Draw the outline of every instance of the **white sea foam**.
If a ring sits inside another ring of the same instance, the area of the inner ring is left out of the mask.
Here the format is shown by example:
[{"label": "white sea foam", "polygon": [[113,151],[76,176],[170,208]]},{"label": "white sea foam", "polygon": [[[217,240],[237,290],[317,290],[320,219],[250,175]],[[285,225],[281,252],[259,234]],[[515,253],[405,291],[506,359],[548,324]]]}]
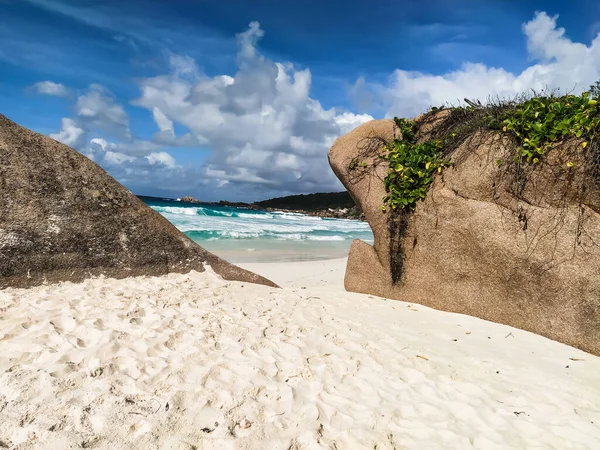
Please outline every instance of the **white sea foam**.
[{"label": "white sea foam", "polygon": [[182,215],[197,215],[197,208],[175,207],[154,207],[155,210],[163,214]]},{"label": "white sea foam", "polygon": [[177,227],[194,239],[199,240],[238,239],[272,239],[276,240],[338,242],[348,241],[348,243],[357,238],[372,242],[372,233],[367,223],[358,221],[334,219],[325,219],[318,217],[286,212],[248,212],[248,210],[236,208],[215,208],[200,206],[159,206],[151,205],[155,210],[163,215]]},{"label": "white sea foam", "polygon": [[262,214],[242,213],[238,213],[237,216],[241,218],[251,218],[265,220],[274,218],[273,217],[273,215],[269,214]]},{"label": "white sea foam", "polygon": [[321,241],[343,241],[347,239],[343,236],[338,235],[328,236],[313,236],[307,235],[306,239],[310,240]]}]

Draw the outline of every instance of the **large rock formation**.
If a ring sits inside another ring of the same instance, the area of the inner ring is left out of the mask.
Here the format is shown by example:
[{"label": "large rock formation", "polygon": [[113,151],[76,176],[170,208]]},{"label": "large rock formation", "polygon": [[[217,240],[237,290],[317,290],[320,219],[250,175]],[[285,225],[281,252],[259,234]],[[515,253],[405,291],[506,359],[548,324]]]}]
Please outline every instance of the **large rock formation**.
[{"label": "large rock formation", "polygon": [[[387,162],[379,157],[382,145],[400,134],[391,119],[367,122],[336,141],[328,152],[331,166],[365,214],[374,232],[374,246],[355,240],[350,250],[345,280],[347,290],[414,302],[442,310],[466,314],[524,329],[600,355],[600,196],[597,180],[591,180],[584,170],[583,161],[575,161],[575,168],[566,169],[565,151],[553,150],[548,155],[548,162],[530,173],[526,184],[516,190],[514,174],[509,167],[499,167],[496,161],[505,158],[509,142],[499,133],[486,132],[466,141],[451,154],[452,166],[436,177],[426,196],[411,214],[384,213],[381,208],[386,194],[383,181],[388,171]],[[417,119],[417,136],[423,138],[445,120],[443,111],[427,120]]]},{"label": "large rock formation", "polygon": [[158,213],[154,211],[116,181],[95,163],[76,151],[54,140],[26,129],[0,115],[0,287],[28,287],[46,282],[79,281],[86,277],[100,275],[118,278],[143,275],[159,275],[171,272],[203,271],[206,263],[226,280],[235,280],[276,286],[269,280],[230,264],[205,250],[189,239]]}]

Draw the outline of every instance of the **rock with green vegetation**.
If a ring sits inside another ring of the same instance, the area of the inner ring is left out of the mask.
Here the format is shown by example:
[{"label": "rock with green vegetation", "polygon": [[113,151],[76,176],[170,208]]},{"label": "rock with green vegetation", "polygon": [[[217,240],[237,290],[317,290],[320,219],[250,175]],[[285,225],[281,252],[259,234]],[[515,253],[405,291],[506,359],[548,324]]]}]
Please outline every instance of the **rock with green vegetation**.
[{"label": "rock with green vegetation", "polygon": [[352,244],[344,283],[348,290],[419,303],[442,310],[462,313],[524,329],[579,348],[600,355],[600,138],[600,111],[595,99],[585,94],[580,96],[536,97],[478,107],[458,108],[437,108],[410,121],[403,119],[374,121],[364,124],[336,141],[329,152],[330,165],[363,210],[376,238],[373,246],[357,240]]},{"label": "rock with green vegetation", "polygon": [[271,281],[233,265],[212,254],[194,243],[158,213],[147,206],[91,160],[67,146],[47,137],[23,128],[0,114],[0,289],[8,287],[30,287],[48,282],[71,281],[76,282],[88,277],[102,275],[117,278],[147,275],[160,275],[172,272],[185,273],[191,270],[204,271],[206,264],[225,279],[257,283],[275,286]]}]

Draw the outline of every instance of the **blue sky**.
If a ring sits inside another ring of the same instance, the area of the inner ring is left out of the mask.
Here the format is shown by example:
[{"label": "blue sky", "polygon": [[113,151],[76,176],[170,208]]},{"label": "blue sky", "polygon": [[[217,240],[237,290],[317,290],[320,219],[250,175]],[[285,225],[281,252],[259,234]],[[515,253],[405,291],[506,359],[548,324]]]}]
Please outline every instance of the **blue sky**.
[{"label": "blue sky", "polygon": [[0,0],[0,112],[22,125],[65,142],[90,157],[135,193],[173,197],[192,195],[207,200],[254,200],[293,193],[341,190],[341,186],[327,167],[326,152],[334,139],[369,119],[396,115],[412,117],[435,103],[458,102],[465,96],[484,99],[489,95],[510,96],[528,89],[548,87],[582,91],[600,76],[600,1],[576,0],[569,2],[521,0],[322,1],[312,0],[261,1],[63,0]]}]

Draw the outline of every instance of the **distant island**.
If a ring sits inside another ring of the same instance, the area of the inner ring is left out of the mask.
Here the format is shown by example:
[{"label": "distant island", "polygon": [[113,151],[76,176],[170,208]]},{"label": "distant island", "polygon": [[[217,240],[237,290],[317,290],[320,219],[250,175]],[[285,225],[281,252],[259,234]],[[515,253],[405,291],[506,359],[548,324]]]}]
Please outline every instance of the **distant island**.
[{"label": "distant island", "polygon": [[[350,195],[346,190],[342,192],[324,193],[303,194],[280,197],[250,203],[240,202],[232,202],[224,200],[217,202],[208,202],[202,201],[190,196],[185,196],[177,200],[186,203],[207,205],[210,206],[220,206],[246,208],[255,210],[292,212],[315,216],[333,218],[340,218],[360,220],[364,220],[364,216]],[[156,197],[151,197],[138,195],[141,199],[152,199]]]}]

